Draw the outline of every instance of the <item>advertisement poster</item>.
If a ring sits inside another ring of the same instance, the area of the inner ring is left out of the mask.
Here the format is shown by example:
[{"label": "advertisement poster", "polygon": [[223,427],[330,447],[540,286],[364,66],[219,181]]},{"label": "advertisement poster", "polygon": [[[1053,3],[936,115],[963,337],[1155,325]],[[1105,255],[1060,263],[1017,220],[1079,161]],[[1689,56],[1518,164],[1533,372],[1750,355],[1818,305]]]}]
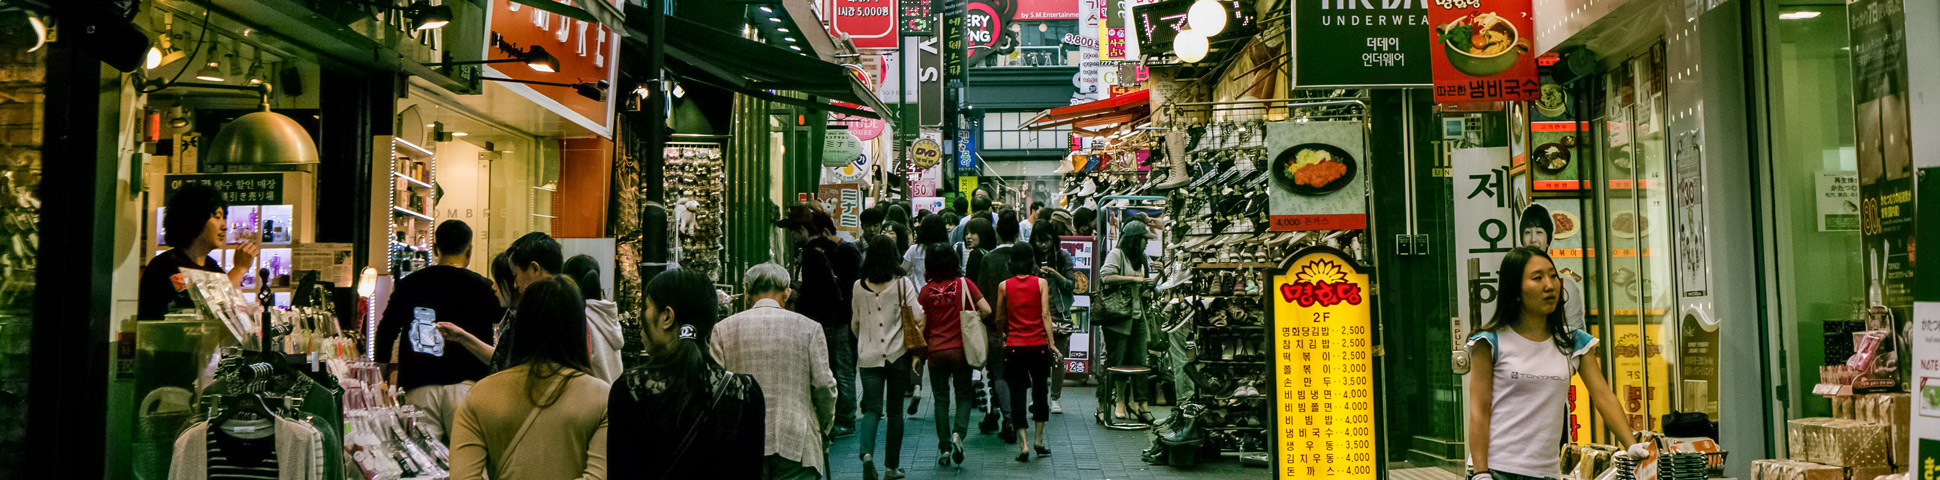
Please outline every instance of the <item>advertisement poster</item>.
[{"label": "advertisement poster", "polygon": [[1115,61],[1127,59],[1127,34],[1128,26],[1126,21],[1129,16],[1131,4],[1131,0],[1111,0],[1104,2],[1105,11],[1102,16],[1099,37],[1102,41],[1100,57],[1102,60]]},{"label": "advertisement poster", "polygon": [[1471,328],[1484,324],[1484,319],[1494,311],[1493,305],[1497,297],[1495,275],[1504,253],[1521,243],[1509,221],[1513,212],[1508,192],[1507,149],[1502,147],[1455,150],[1451,160],[1451,175],[1453,182],[1453,207],[1456,285],[1456,316],[1469,320],[1465,323]]},{"label": "advertisement poster", "polygon": [[1275,479],[1345,478],[1375,479],[1380,459],[1375,457],[1377,436],[1372,384],[1371,309],[1372,301],[1368,275],[1338,250],[1324,247],[1308,247],[1295,255],[1287,272],[1273,275],[1268,293],[1273,309],[1270,327],[1272,347],[1274,472]]},{"label": "advertisement poster", "polygon": [[[520,65],[486,65],[483,69],[484,76],[546,82],[583,82],[606,81],[610,85],[619,85],[617,69],[620,40],[618,34],[599,24],[574,19],[512,1],[489,2],[490,33],[485,60],[504,60],[522,53],[527,46],[542,46],[560,62],[555,72],[543,72]],[[502,82],[498,84],[603,137],[610,137],[610,121],[614,116],[611,92],[597,99],[582,95],[572,88],[559,88]],[[618,7],[622,2],[615,0],[601,0]]]},{"label": "advertisement poster", "polygon": [[1312,0],[1292,0],[1292,83],[1296,88],[1391,86],[1428,86],[1433,81],[1428,58],[1430,42],[1428,1],[1419,2]]},{"label": "advertisement poster", "polygon": [[864,155],[862,143],[846,129],[836,128],[830,128],[825,130],[822,154],[822,165],[830,167],[839,167],[856,161],[859,156]]},{"label": "advertisement poster", "polygon": [[1364,178],[1370,168],[1365,147],[1365,123],[1356,121],[1319,121],[1306,123],[1286,122],[1268,123],[1265,141],[1270,161],[1269,213],[1272,231],[1337,230],[1363,229],[1367,227],[1366,183]]},{"label": "advertisement poster", "polygon": [[859,184],[839,184],[819,185],[817,199],[821,208],[832,216],[837,226],[838,236],[850,241],[860,238],[860,221],[859,216],[864,207]]},{"label": "advertisement poster", "polygon": [[1699,145],[1700,136],[1694,132],[1677,135],[1674,148],[1675,188],[1673,195],[1676,221],[1674,227],[1677,238],[1675,249],[1678,274],[1678,288],[1684,297],[1704,297],[1709,289],[1710,280],[1708,231],[1706,225],[1702,157]]},{"label": "advertisement poster", "polygon": [[897,0],[827,0],[822,10],[833,14],[829,28],[831,36],[838,38],[848,37],[857,48],[897,48],[899,38],[898,29],[900,5]]},{"label": "advertisement poster", "polygon": [[[1911,314],[1915,215],[1913,161],[1910,139],[1907,61],[1903,0],[1858,0],[1848,4],[1854,87],[1856,147],[1860,201],[1861,226],[1868,304],[1886,307],[1895,319],[1897,332]],[[1909,368],[1910,356],[1901,355],[1902,369]]]},{"label": "advertisement poster", "polygon": [[1720,393],[1719,365],[1720,357],[1720,337],[1717,324],[1703,319],[1697,309],[1686,310],[1679,322],[1678,357],[1677,366],[1681,383],[1678,411],[1707,413],[1712,420],[1719,420],[1721,414],[1718,404]]},{"label": "advertisement poster", "polygon": [[[1579,136],[1576,122],[1558,122],[1531,122],[1530,127],[1530,142],[1533,146],[1530,159],[1534,173],[1534,189],[1538,191],[1567,191],[1588,189],[1591,184],[1583,179],[1581,162],[1583,150],[1579,148]],[[1588,130],[1585,124],[1583,132]]]},{"label": "advertisement poster", "polygon": [[1430,45],[1436,103],[1449,103],[1536,100],[1541,90],[1535,57],[1531,47],[1535,33],[1531,0],[1474,0],[1466,2],[1428,2],[1428,18],[1432,25],[1433,41]]},{"label": "advertisement poster", "polygon": [[1856,231],[1860,229],[1860,200],[1857,173],[1852,171],[1822,171],[1817,173],[1815,184],[1815,195],[1818,219],[1818,232],[1842,231]]},{"label": "advertisement poster", "polygon": [[973,66],[982,63],[983,59],[993,54],[1007,54],[1018,45],[1017,32],[1011,28],[1018,6],[1016,0],[970,0],[964,17],[965,33],[964,39],[968,49],[968,64]]},{"label": "advertisement poster", "polygon": [[1088,298],[1095,287],[1095,282],[1092,273],[1094,266],[1094,257],[1093,252],[1095,237],[1087,236],[1066,236],[1061,238],[1060,246],[1072,258],[1076,275],[1073,288],[1074,302],[1074,307],[1089,307]]}]

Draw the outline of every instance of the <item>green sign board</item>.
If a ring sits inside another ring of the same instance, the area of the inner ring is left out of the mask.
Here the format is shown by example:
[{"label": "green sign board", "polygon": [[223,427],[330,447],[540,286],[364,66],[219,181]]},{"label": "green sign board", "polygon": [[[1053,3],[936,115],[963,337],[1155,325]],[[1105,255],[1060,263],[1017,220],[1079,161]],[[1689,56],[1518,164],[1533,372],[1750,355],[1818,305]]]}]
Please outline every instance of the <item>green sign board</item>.
[{"label": "green sign board", "polygon": [[857,159],[863,153],[860,141],[846,129],[831,128],[826,130],[821,162],[824,166],[837,167],[849,164]]},{"label": "green sign board", "polygon": [[1295,88],[1407,86],[1432,86],[1429,52],[1431,41],[1426,1],[1394,0],[1292,0],[1291,54],[1293,62],[1292,82]]}]

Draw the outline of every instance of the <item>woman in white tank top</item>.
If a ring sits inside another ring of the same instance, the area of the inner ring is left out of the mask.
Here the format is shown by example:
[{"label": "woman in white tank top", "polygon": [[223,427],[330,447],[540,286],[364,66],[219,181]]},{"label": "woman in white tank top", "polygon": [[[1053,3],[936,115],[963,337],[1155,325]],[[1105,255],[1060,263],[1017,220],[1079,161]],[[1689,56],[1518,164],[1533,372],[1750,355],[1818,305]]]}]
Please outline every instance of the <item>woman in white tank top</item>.
[{"label": "woman in white tank top", "polygon": [[1555,265],[1544,251],[1523,247],[1506,253],[1498,272],[1497,311],[1469,341],[1472,363],[1468,429],[1472,480],[1516,480],[1560,478],[1559,455],[1567,422],[1570,376],[1580,375],[1592,405],[1609,429],[1626,445],[1636,443],[1636,436],[1600,368],[1597,339],[1582,330],[1570,330],[1561,307],[1562,287]]}]

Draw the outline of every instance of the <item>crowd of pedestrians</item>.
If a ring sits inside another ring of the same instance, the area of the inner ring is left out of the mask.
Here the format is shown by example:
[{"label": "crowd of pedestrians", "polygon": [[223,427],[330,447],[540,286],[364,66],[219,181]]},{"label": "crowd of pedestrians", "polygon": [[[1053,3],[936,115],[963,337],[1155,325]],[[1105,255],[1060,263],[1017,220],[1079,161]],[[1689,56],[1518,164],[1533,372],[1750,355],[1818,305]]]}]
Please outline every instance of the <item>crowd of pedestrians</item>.
[{"label": "crowd of pedestrians", "polygon": [[[964,216],[954,211],[909,213],[902,205],[872,208],[863,213],[863,236],[852,243],[839,236],[832,216],[809,205],[790,206],[776,224],[791,241],[786,263],[759,263],[740,276],[740,296],[727,297],[703,274],[673,268],[646,280],[640,311],[623,313],[601,288],[601,262],[584,254],[565,259],[559,242],[543,233],[529,233],[489,260],[490,278],[472,272],[472,231],[463,221],[447,220],[437,227],[438,264],[399,279],[378,323],[377,358],[393,365],[393,382],[449,445],[453,479],[737,478],[808,479],[825,477],[832,461],[860,461],[867,480],[904,478],[904,417],[916,414],[926,385],[935,407],[938,465],[963,464],[973,409],[986,412],[977,431],[1018,445],[1018,462],[1049,455],[1044,429],[1051,414],[1063,413],[1057,402],[1072,325],[1073,260],[1058,246],[1058,237],[1079,232],[1072,214],[1053,208],[1008,209],[979,198]],[[833,439],[859,434],[860,456],[853,460],[827,458]],[[620,351],[630,332],[642,347],[642,361],[623,368]],[[424,349],[436,336],[453,347],[445,351]]]}]

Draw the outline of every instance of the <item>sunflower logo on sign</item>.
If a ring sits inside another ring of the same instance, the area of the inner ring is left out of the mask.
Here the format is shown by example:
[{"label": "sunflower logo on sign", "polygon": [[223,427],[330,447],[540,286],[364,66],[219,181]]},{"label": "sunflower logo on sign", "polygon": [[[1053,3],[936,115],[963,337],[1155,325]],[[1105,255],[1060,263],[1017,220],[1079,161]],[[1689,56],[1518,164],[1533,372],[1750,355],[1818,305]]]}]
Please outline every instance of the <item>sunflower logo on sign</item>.
[{"label": "sunflower logo on sign", "polygon": [[1319,260],[1306,264],[1294,277],[1294,283],[1280,285],[1280,291],[1285,301],[1297,303],[1302,307],[1321,306],[1331,306],[1343,303],[1358,305],[1362,302],[1359,285],[1347,280],[1347,273],[1343,266],[1335,262],[1327,260]]}]

